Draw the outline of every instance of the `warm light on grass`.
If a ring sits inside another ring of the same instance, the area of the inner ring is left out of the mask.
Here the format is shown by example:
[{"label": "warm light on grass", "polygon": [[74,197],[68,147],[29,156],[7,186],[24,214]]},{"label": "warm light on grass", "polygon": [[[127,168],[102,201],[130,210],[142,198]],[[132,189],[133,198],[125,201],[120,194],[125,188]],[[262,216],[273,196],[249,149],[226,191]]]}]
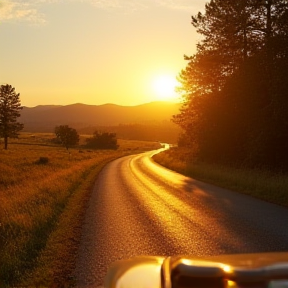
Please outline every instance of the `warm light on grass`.
[{"label": "warm light on grass", "polygon": [[153,159],[160,164],[170,169],[191,177],[205,182],[213,184],[250,195],[271,202],[288,207],[288,174],[277,174],[264,170],[240,169],[204,163],[193,163],[193,161],[187,161],[189,158],[188,152],[182,149],[177,148],[173,148],[163,152],[154,156]]},{"label": "warm light on grass", "polygon": [[[62,147],[51,144],[52,134],[22,134],[20,139],[11,141],[8,150],[1,150],[0,169],[0,286],[4,287],[8,284],[13,284],[22,278],[26,278],[26,273],[39,266],[39,259],[45,259],[45,270],[41,269],[42,279],[54,273],[66,273],[70,266],[67,251],[69,242],[74,241],[77,224],[76,218],[83,212],[83,200],[91,191],[90,187],[103,165],[114,159],[128,154],[137,153],[145,150],[156,149],[159,144],[139,141],[119,141],[120,147],[118,151],[112,150],[90,150],[79,148],[70,149],[70,154]],[[49,257],[43,252],[49,246]],[[63,214],[67,218],[62,225]],[[54,257],[59,258],[56,266]],[[63,265],[60,260],[68,262]]]}]

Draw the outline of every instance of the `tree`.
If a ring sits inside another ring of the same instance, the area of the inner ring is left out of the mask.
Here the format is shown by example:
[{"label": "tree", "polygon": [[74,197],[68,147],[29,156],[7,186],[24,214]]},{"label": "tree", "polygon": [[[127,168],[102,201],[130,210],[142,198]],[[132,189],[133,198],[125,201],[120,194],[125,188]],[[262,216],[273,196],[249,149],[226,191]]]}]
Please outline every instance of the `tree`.
[{"label": "tree", "polygon": [[68,150],[69,148],[70,147],[78,144],[79,142],[79,135],[76,130],[77,129],[72,128],[67,125],[61,125],[55,127],[55,133],[57,138],[62,145]]},{"label": "tree", "polygon": [[15,88],[8,84],[0,85],[0,136],[4,138],[4,149],[7,149],[8,145],[8,138],[18,138],[18,132],[23,129],[24,125],[21,123],[17,122],[17,119],[20,115],[20,110],[22,110],[21,104],[19,98],[20,94],[15,92]]},{"label": "tree", "polygon": [[243,0],[239,1],[229,0],[212,0],[205,5],[205,15],[200,12],[195,16],[192,16],[192,24],[197,30],[197,32],[204,36],[203,40],[197,44],[197,54],[202,56],[205,59],[209,58],[209,62],[213,64],[212,71],[215,71],[213,78],[218,77],[219,88],[223,87],[226,78],[233,73],[248,57],[253,55],[263,47],[264,31],[264,26],[259,24],[258,18],[254,16],[261,6],[256,5],[257,0]]},{"label": "tree", "polygon": [[255,166],[260,165],[271,168],[288,168],[288,156],[287,158],[288,140],[287,136],[288,122],[287,110],[288,106],[287,78],[288,72],[288,0],[211,0],[205,7],[205,13],[200,12],[192,18],[192,24],[202,36],[197,46],[197,53],[190,57],[184,56],[188,63],[186,68],[182,70],[179,76],[180,87],[178,89],[183,97],[183,104],[178,115],[174,116],[173,121],[184,130],[185,144],[202,160],[212,162],[227,163],[231,165],[243,165]]},{"label": "tree", "polygon": [[86,138],[87,147],[97,149],[108,149],[117,150],[119,146],[117,143],[116,133],[101,132],[95,131],[92,137],[87,139]]}]

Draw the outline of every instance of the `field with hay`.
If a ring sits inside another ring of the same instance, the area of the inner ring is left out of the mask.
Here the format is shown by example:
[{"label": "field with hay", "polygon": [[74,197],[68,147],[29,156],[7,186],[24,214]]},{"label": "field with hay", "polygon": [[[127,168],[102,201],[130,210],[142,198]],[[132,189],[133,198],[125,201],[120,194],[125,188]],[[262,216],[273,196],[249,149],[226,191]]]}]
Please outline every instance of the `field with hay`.
[{"label": "field with hay", "polygon": [[[126,155],[159,148],[159,143],[136,141],[117,141],[120,146],[118,150],[88,150],[81,146],[67,150],[63,147],[52,143],[53,134],[38,134],[22,133],[18,139],[12,139],[8,146],[8,150],[0,150],[0,280],[0,287],[9,287],[13,284],[34,281],[41,274],[38,280],[48,279],[45,285],[50,286],[52,279],[62,279],[64,274],[69,277],[73,264],[74,254],[77,244],[85,204],[97,175],[105,164],[114,159]],[[84,141],[86,136],[81,136],[82,144]],[[65,268],[63,268],[63,259],[65,259]]]}]

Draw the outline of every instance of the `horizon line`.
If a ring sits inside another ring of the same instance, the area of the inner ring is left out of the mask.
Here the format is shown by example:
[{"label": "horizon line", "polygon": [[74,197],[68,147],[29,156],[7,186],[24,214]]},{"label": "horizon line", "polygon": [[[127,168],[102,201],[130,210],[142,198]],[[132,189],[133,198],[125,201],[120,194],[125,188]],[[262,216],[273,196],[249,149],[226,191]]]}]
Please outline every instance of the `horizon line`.
[{"label": "horizon line", "polygon": [[119,104],[113,103],[94,104],[88,104],[77,102],[78,103],[64,104],[41,104],[34,106],[32,106],[22,105],[23,108],[32,108],[50,106],[55,106],[60,107],[76,105],[95,106],[99,106],[112,105],[126,107],[134,107],[148,104],[159,103],[179,104],[181,104],[181,102],[180,101],[166,100],[157,100],[155,101],[145,102],[140,104],[126,105]]}]

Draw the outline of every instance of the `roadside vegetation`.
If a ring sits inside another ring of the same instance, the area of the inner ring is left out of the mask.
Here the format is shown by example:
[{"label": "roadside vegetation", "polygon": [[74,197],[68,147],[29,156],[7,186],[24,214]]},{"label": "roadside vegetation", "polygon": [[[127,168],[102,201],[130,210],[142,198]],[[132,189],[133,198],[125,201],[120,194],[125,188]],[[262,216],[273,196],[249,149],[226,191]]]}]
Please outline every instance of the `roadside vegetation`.
[{"label": "roadside vegetation", "polygon": [[[73,148],[69,148],[69,154],[63,146],[56,145],[51,141],[55,135],[51,134],[37,134],[21,133],[19,138],[10,142],[10,149],[0,151],[0,265],[0,287],[8,287],[21,283],[33,287],[39,286],[48,287],[65,287],[64,284],[72,287],[73,281],[71,274],[73,269],[75,254],[80,235],[80,230],[87,200],[91,192],[93,184],[97,175],[105,164],[114,159],[122,156],[147,150],[158,148],[159,143],[135,141],[119,141],[119,150],[92,150],[84,149],[80,146]],[[85,142],[85,136],[80,136],[80,144]]]},{"label": "roadside vegetation", "polygon": [[153,158],[157,163],[177,172],[196,179],[225,188],[247,194],[260,199],[287,207],[288,207],[288,177],[287,173],[277,173],[262,169],[238,168],[216,164],[209,164],[191,159],[190,149],[174,147],[155,155]]},{"label": "roadside vegetation", "polygon": [[288,83],[287,79],[288,69],[288,5],[286,0],[242,1],[220,0],[210,0],[205,6],[205,10],[192,16],[191,23],[198,34],[199,40],[196,47],[196,54],[189,56],[185,56],[187,63],[186,67],[180,73],[178,78],[180,83],[178,90],[183,97],[183,104],[180,109],[180,113],[174,116],[173,121],[181,128],[183,133],[181,145],[185,145],[195,157],[206,163],[214,163],[239,168],[245,167],[250,169],[261,168],[276,172],[287,171],[288,165],[288,139],[287,135],[288,125]]},{"label": "roadside vegetation", "polygon": [[288,64],[288,6],[286,0],[270,1],[247,1],[211,0],[206,3],[205,10],[191,16],[191,23],[199,37],[195,54],[183,56],[188,63],[178,76],[179,84],[178,91],[182,99],[182,105],[178,114],[173,116],[173,122],[181,128],[182,132],[178,140],[178,147],[154,156],[157,162],[171,169],[200,180],[241,192],[288,207],[288,177],[287,173],[288,163],[288,139],[287,135],[288,123],[288,84],[287,80]]}]

